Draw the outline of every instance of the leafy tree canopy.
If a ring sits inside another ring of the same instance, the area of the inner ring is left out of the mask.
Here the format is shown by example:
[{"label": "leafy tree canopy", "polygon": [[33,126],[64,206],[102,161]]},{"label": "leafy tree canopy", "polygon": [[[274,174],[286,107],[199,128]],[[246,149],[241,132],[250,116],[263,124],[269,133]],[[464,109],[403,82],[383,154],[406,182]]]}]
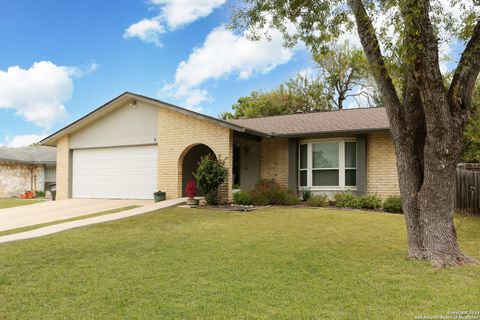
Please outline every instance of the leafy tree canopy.
[{"label": "leafy tree canopy", "polygon": [[266,92],[254,91],[248,96],[242,97],[232,106],[233,113],[227,112],[220,115],[222,119],[243,118],[248,118],[262,116],[266,116],[290,114],[298,112],[307,112],[331,110],[334,106],[331,102],[331,96],[324,84],[318,79],[310,79],[308,75],[298,74],[295,78],[287,81],[276,88]]},{"label": "leafy tree canopy", "polygon": [[342,44],[337,44],[314,55],[316,66],[308,73],[303,72],[298,74],[278,87],[266,92],[254,91],[248,96],[240,98],[232,107],[233,113],[227,112],[220,115],[222,119],[239,118],[245,118],[289,114],[300,112],[326,111],[336,109],[344,109],[347,99],[351,99],[361,107],[382,105],[376,89],[363,50],[351,48],[346,42]]}]

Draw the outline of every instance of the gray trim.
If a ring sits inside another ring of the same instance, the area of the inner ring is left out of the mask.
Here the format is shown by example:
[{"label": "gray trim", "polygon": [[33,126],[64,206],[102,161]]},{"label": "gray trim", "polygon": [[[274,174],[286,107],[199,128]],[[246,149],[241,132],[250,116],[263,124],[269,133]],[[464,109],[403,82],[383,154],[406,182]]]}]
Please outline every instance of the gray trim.
[{"label": "gray trim", "polygon": [[289,138],[288,141],[288,188],[292,191],[296,193],[298,192],[298,138]]},{"label": "gray trim", "polygon": [[233,136],[234,140],[238,138],[238,139],[251,140],[249,141],[261,142],[262,138],[257,135],[252,135],[252,134],[235,131],[234,130]]},{"label": "gray trim", "polygon": [[365,195],[367,192],[367,134],[360,134],[356,137],[357,139],[357,153],[356,157],[357,165],[356,175],[357,189],[357,195]]}]

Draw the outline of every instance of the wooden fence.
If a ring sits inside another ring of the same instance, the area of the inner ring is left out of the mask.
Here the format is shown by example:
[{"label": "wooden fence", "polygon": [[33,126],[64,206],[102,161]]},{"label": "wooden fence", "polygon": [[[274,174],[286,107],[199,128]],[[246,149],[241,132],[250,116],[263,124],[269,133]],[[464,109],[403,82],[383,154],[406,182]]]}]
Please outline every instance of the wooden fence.
[{"label": "wooden fence", "polygon": [[467,163],[463,164],[458,164],[457,169],[456,193],[455,204],[457,210],[468,214],[476,215],[480,215],[480,164]]}]

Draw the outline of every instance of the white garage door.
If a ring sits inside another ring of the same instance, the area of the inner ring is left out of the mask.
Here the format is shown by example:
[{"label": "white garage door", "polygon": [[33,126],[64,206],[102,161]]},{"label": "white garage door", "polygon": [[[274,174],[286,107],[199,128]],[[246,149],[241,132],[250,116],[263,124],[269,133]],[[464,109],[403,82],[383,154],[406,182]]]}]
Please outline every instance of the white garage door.
[{"label": "white garage door", "polygon": [[157,146],[139,146],[135,147],[123,147],[73,150],[72,172],[72,196],[75,198],[101,198],[124,199],[152,199],[157,187]]}]

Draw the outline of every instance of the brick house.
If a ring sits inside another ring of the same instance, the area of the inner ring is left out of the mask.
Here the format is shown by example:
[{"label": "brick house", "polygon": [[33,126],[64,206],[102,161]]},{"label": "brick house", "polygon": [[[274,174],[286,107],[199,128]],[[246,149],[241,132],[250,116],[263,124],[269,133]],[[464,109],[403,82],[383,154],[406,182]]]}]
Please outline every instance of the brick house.
[{"label": "brick house", "polygon": [[393,143],[389,131],[388,120],[384,108],[369,108],[224,121],[151,98],[127,92],[110,101],[87,115],[43,140],[42,145],[57,147],[57,197],[61,199],[70,198],[128,198],[151,199],[154,191],[161,190],[166,192],[168,198],[183,197],[185,183],[192,178],[192,172],[201,156],[210,153],[225,160],[230,175],[222,190],[224,197],[231,200],[233,188],[248,190],[261,178],[274,179],[282,185],[296,192],[307,187],[315,193],[331,193],[348,190],[361,194],[371,193],[385,197],[392,194],[398,194],[398,181]]}]

